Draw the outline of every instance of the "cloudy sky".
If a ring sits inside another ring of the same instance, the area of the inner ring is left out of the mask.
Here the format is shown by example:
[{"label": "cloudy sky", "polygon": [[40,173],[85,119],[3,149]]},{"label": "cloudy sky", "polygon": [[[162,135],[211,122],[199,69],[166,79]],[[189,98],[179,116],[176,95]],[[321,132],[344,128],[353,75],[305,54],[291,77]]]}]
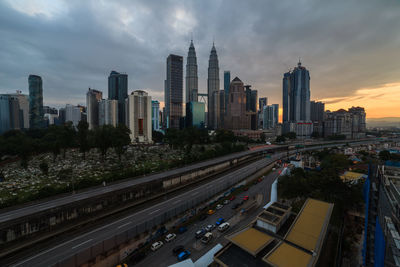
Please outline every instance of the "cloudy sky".
[{"label": "cloudy sky", "polygon": [[354,105],[366,106],[368,117],[400,116],[400,0],[346,0],[326,1],[314,0],[278,1],[274,0],[244,1],[220,0],[183,1],[167,0],[120,1],[42,0],[0,0],[0,94],[19,90],[28,93],[28,74],[42,75],[45,104],[59,107],[67,103],[84,105],[87,88],[91,87],[102,91],[107,97],[107,77],[112,69],[129,74],[129,91],[140,89],[148,90],[155,99],[163,101],[163,89],[166,57],[171,53],[183,55],[186,61],[187,52],[192,32],[198,58],[200,91],[205,92],[206,86],[208,57],[214,39],[219,57],[222,89],[223,71],[230,70],[233,77],[237,76],[259,92],[259,97],[267,96],[270,103],[281,103],[282,74],[296,65],[299,57],[305,67],[311,71],[311,99],[326,101],[328,109],[348,108]]}]

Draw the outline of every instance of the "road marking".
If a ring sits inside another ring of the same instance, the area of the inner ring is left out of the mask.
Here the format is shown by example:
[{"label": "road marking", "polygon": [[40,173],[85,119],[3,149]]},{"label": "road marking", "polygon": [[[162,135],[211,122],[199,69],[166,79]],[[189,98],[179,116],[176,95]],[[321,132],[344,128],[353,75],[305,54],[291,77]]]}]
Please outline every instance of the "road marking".
[{"label": "road marking", "polygon": [[150,215],[159,211],[161,210],[159,209],[156,210],[149,213],[148,214]]},{"label": "road marking", "polygon": [[124,224],[117,227],[118,229],[128,225],[132,223],[132,221],[129,222]]},{"label": "road marking", "polygon": [[76,248],[91,241],[94,239],[90,239],[88,240],[83,242],[71,248],[72,249]]}]

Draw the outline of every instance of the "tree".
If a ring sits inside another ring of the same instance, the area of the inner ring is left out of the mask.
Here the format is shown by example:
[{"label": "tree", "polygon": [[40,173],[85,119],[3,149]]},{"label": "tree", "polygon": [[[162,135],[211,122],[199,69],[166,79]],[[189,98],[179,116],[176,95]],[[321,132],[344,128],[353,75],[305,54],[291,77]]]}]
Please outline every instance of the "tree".
[{"label": "tree", "polygon": [[168,128],[166,131],[164,139],[169,145],[172,149],[176,148],[182,143],[180,131],[177,129],[172,128]]},{"label": "tree", "polygon": [[103,126],[96,129],[95,132],[95,145],[99,150],[101,153],[103,162],[105,160],[107,151],[112,145],[112,139],[114,127],[110,125],[103,125]]},{"label": "tree", "polygon": [[265,133],[261,133],[260,136],[260,141],[263,143],[265,143],[266,139],[266,137]]},{"label": "tree", "polygon": [[39,165],[39,167],[43,174],[46,175],[48,174],[48,169],[49,169],[48,165],[46,161],[42,161]]},{"label": "tree", "polygon": [[122,124],[118,124],[118,126],[117,127],[113,129],[112,140],[112,146],[113,146],[116,153],[118,155],[119,161],[121,161],[121,157],[125,152],[127,147],[131,142],[130,135],[131,131],[130,130],[126,125]]},{"label": "tree", "polygon": [[45,147],[46,151],[51,151],[53,155],[53,161],[54,163],[61,150],[61,141],[63,137],[62,134],[62,126],[58,126],[52,125],[48,128],[48,130],[46,134],[43,138],[43,143]]},{"label": "tree", "polygon": [[78,141],[81,154],[82,152],[83,159],[85,159],[86,152],[89,151],[90,148],[88,138],[89,126],[87,122],[82,120],[80,121],[79,122],[77,127],[78,129]]},{"label": "tree", "polygon": [[74,143],[75,139],[75,135],[76,133],[74,128],[72,124],[72,122],[66,122],[61,128],[61,132],[59,136],[59,141],[63,150],[63,156],[64,160],[66,156],[66,151],[67,149],[72,147]]},{"label": "tree", "polygon": [[294,132],[288,132],[290,133],[286,133],[285,136],[290,139],[296,139],[296,133]]},{"label": "tree", "polygon": [[218,143],[229,142],[233,143],[236,142],[237,139],[232,131],[223,129],[217,129],[215,133],[216,142]]},{"label": "tree", "polygon": [[276,137],[276,142],[281,143],[281,142],[285,142],[286,140],[285,136],[281,135]]},{"label": "tree", "polygon": [[152,131],[152,138],[155,143],[159,143],[163,142],[164,136],[164,134],[162,132],[158,131]]},{"label": "tree", "polygon": [[311,135],[312,138],[319,138],[320,137],[320,133],[316,131],[313,131]]},{"label": "tree", "polygon": [[379,157],[382,161],[386,161],[391,159],[391,154],[388,150],[384,150],[379,152]]}]

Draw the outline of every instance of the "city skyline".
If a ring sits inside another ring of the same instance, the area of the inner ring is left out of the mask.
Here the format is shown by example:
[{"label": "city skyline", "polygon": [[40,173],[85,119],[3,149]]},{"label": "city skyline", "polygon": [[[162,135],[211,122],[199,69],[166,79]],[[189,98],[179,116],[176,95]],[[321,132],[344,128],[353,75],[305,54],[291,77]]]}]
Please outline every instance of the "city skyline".
[{"label": "city skyline", "polygon": [[[46,6],[43,1],[6,1],[0,3],[1,27],[5,41],[0,44],[2,64],[0,68],[0,93],[13,93],[18,90],[28,93],[26,78],[29,74],[40,75],[43,80],[43,97],[45,105],[61,107],[66,103],[85,104],[85,92],[89,86],[105,93],[107,89],[107,75],[114,69],[128,74],[129,92],[139,89],[145,90],[157,100],[163,102],[165,57],[170,53],[185,56],[193,32],[198,64],[199,92],[204,94],[207,89],[207,69],[209,48],[214,38],[218,52],[220,71],[220,89],[224,88],[221,74],[226,70],[231,70],[231,77],[240,76],[245,83],[250,83],[258,92],[259,97],[268,97],[271,103],[281,103],[281,75],[294,65],[299,57],[312,73],[311,99],[325,102],[327,111],[356,106],[365,106],[368,118],[400,116],[400,111],[391,99],[400,97],[400,72],[398,51],[400,44],[396,34],[400,24],[400,3],[392,2],[363,4],[339,2],[331,3],[327,6],[313,1],[307,1],[290,7],[277,3],[256,4],[249,6],[242,3],[215,2],[211,11],[211,1],[199,4],[192,2],[185,3],[173,1],[168,4],[166,13],[162,4],[142,2],[117,2],[99,4],[87,3],[77,4],[61,1],[53,1]],[[240,19],[221,17],[224,7],[236,14],[241,10],[251,11],[252,16]],[[151,18],[153,28],[161,28],[150,34],[144,26]],[[288,12],[288,22],[279,21],[273,14],[282,14]],[[152,15],[160,16],[160,22],[153,22]],[[292,27],[295,19],[299,27]],[[344,19],[336,21],[338,15]],[[104,16],[109,19],[99,20]],[[249,38],[238,38],[243,35]]]}]

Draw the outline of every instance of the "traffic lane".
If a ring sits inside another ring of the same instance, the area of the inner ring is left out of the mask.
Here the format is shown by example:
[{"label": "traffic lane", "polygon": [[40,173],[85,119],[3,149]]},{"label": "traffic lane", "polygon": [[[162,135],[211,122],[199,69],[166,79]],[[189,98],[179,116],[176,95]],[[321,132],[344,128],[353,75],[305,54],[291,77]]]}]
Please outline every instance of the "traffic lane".
[{"label": "traffic lane", "polygon": [[231,175],[239,175],[245,177],[247,173],[254,171],[254,169],[268,164],[273,159],[261,159],[231,173],[208,183],[163,202],[161,202],[153,206],[101,227],[71,240],[67,241],[52,248],[39,253],[27,259],[24,259],[14,266],[38,266],[51,265],[72,256],[78,252],[90,247],[119,233],[121,233],[129,229],[129,227],[134,227],[148,220],[148,216],[154,216],[161,212],[165,212],[165,208],[171,207],[173,202],[180,198],[183,201],[190,201],[193,195],[200,193],[209,186],[214,186],[230,178]]},{"label": "traffic lane", "polygon": [[162,178],[179,174],[179,173],[201,168],[211,165],[217,164],[233,158],[241,157],[248,154],[252,154],[267,149],[260,149],[252,151],[245,151],[223,156],[218,158],[197,163],[183,167],[166,171],[166,172],[154,174],[131,180],[109,185],[105,187],[99,187],[75,194],[51,200],[36,204],[31,204],[31,205],[2,213],[0,211],[0,222],[2,222],[36,213],[42,211],[79,201],[121,189],[143,183]]},{"label": "traffic lane", "polygon": [[[177,257],[172,254],[173,248],[177,246],[182,245],[191,252],[191,257],[193,261],[195,261],[206,253],[210,249],[217,244],[227,242],[224,237],[227,233],[220,233],[215,227],[213,231],[212,230],[214,237],[209,244],[203,246],[200,240],[195,240],[195,232],[205,227],[210,224],[214,224],[221,217],[225,219],[226,221],[230,219],[240,211],[240,208],[233,210],[232,207],[233,203],[240,201],[243,197],[247,195],[251,197],[257,194],[263,194],[263,200],[260,212],[263,206],[270,201],[270,192],[272,184],[279,174],[277,170],[266,175],[263,180],[255,185],[250,186],[248,191],[244,191],[237,195],[235,200],[226,205],[221,209],[216,211],[216,213],[208,216],[204,221],[197,221],[188,227],[188,231],[182,234],[177,235],[177,239],[169,243],[164,242],[164,246],[155,252],[152,252],[136,266],[166,266],[171,265],[177,262]],[[252,217],[250,221],[245,223],[240,222],[237,227],[232,228],[235,229],[244,226],[255,218]],[[200,250],[196,250],[193,246],[195,244],[202,246]]]}]

